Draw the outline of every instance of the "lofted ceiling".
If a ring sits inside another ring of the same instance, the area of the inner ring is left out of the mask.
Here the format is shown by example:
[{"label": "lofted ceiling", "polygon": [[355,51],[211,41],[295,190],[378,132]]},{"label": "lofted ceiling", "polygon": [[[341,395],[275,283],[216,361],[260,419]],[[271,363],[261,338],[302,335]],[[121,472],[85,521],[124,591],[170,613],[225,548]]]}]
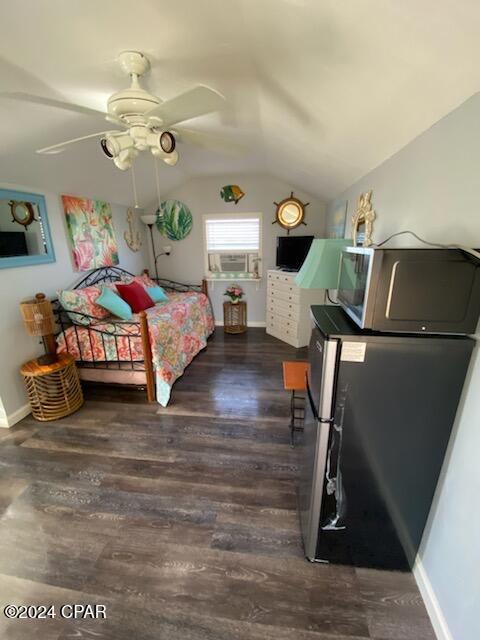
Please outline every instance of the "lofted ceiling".
[{"label": "lofted ceiling", "polygon": [[[26,92],[70,101],[105,110],[107,96],[129,84],[115,60],[122,49],[141,50],[151,59],[152,67],[145,79],[147,88],[166,100],[200,82],[224,93],[228,101],[224,111],[190,121],[189,128],[222,133],[228,138],[248,143],[250,151],[237,158],[180,145],[180,161],[175,168],[162,165],[160,177],[163,192],[194,176],[259,172],[272,174],[327,200],[375,167],[478,90],[480,47],[480,4],[474,0],[227,0],[59,0],[20,0],[1,3],[0,90]],[[10,100],[0,100],[0,180],[82,195],[92,195],[125,204],[133,203],[130,172],[121,172],[103,156],[95,139],[77,144],[59,155],[37,156],[34,149],[105,128],[103,119]],[[154,166],[147,152],[135,161],[140,204],[155,200]]]}]

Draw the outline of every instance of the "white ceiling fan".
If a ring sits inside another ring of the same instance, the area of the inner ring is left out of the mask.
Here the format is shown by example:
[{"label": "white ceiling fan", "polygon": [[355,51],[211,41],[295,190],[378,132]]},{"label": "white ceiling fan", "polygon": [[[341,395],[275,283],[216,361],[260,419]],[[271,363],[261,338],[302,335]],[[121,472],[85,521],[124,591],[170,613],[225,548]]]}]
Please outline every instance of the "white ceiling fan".
[{"label": "white ceiling fan", "polygon": [[100,138],[101,149],[106,156],[111,159],[120,170],[130,169],[139,151],[150,150],[153,156],[162,160],[170,166],[174,166],[178,160],[176,141],[187,143],[218,151],[237,153],[245,150],[243,146],[229,141],[223,137],[173,126],[186,120],[220,110],[225,105],[225,99],[220,93],[206,86],[199,85],[167,101],[163,101],[140,86],[139,80],[149,68],[149,61],[142,53],[134,51],[125,51],[120,54],[119,61],[122,68],[131,78],[131,84],[129,88],[113,94],[107,101],[107,111],[103,112],[84,106],[20,92],[1,92],[0,97],[20,100],[64,109],[90,115],[102,116],[109,122],[123,128],[112,130],[105,130],[69,140],[36,150],[41,154],[54,154],[62,152],[68,145],[92,138]]}]

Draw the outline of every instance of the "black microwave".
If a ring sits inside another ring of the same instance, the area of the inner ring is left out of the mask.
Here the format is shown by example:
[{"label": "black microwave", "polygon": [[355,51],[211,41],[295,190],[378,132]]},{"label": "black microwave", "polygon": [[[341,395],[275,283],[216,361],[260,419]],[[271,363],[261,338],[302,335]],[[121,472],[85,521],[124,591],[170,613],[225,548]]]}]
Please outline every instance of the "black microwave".
[{"label": "black microwave", "polygon": [[407,248],[401,249],[346,247],[341,255],[338,290],[338,300],[346,312],[360,328],[383,332],[470,334],[475,332],[480,312],[480,261],[474,256],[460,249],[427,249]]}]

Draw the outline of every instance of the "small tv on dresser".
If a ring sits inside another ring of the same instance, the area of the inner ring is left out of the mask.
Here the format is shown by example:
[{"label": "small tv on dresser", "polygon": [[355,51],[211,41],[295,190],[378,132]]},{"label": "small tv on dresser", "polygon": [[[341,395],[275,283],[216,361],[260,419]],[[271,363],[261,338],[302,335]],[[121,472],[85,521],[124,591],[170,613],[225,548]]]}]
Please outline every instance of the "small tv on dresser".
[{"label": "small tv on dresser", "polygon": [[276,267],[286,271],[298,271],[301,267],[308,253],[314,237],[312,234],[307,236],[277,236]]}]

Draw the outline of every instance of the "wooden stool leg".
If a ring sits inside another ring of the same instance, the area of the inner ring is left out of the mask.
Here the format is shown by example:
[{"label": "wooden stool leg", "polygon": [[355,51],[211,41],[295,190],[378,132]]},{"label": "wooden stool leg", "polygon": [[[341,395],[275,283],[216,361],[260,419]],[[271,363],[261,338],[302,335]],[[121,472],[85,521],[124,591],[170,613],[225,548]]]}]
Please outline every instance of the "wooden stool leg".
[{"label": "wooden stool leg", "polygon": [[290,443],[293,448],[294,446],[294,442],[295,420],[295,390],[292,390],[291,399],[291,411],[290,432]]}]

